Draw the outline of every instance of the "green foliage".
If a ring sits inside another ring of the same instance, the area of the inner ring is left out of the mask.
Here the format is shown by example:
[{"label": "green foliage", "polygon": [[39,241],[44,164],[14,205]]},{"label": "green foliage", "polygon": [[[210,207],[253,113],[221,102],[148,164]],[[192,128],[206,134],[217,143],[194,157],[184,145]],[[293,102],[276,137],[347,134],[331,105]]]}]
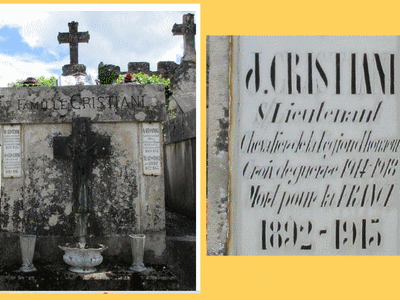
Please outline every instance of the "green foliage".
[{"label": "green foliage", "polygon": [[[53,76],[49,78],[44,78],[46,77],[42,76],[37,79],[38,84],[36,85],[39,86],[56,86],[57,82],[57,78]],[[8,84],[8,87],[21,87],[23,86],[22,82],[25,80],[20,79],[15,82],[12,82]]]},{"label": "green foliage", "polygon": [[21,87],[23,86],[22,83],[23,80],[21,79],[19,80],[18,80],[15,82],[8,83],[8,85],[6,86],[11,87]]},{"label": "green foliage", "polygon": [[38,83],[38,86],[56,86],[57,84],[57,78],[53,76],[49,78],[44,78],[46,77],[42,76],[37,79]]},{"label": "green foliage", "polygon": [[119,84],[125,81],[124,80],[125,75],[120,74],[115,83],[115,84]]},{"label": "green foliage", "polygon": [[[160,75],[149,75],[142,73],[138,73],[136,74],[130,74],[133,76],[132,81],[137,82],[140,84],[163,84],[165,87],[165,94],[167,107],[172,93],[170,89],[170,79],[166,79],[164,78]],[[117,79],[115,84],[119,84],[124,81],[124,79],[125,75],[119,75],[118,79]]]}]

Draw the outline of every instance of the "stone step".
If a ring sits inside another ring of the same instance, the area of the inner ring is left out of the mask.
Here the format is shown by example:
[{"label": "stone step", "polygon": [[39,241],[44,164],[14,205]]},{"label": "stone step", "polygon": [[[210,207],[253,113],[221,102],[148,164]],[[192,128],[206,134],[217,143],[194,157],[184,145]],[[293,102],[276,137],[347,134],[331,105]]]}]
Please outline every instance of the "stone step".
[{"label": "stone step", "polygon": [[0,267],[0,290],[5,291],[179,291],[179,286],[178,279],[169,269],[164,266],[160,265],[149,266],[147,271],[140,273],[134,273],[129,270],[129,266],[99,266],[97,272],[88,274],[79,274],[68,271],[66,266],[53,265],[41,266],[35,265],[37,271],[28,273],[19,272],[19,266],[6,266]]}]

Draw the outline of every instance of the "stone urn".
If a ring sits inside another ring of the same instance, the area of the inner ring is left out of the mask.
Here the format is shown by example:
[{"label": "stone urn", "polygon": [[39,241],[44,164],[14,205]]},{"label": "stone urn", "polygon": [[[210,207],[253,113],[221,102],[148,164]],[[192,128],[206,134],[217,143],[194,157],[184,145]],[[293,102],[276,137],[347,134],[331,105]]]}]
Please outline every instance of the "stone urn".
[{"label": "stone urn", "polygon": [[129,269],[134,272],[142,272],[146,270],[147,270],[144,265],[143,261],[144,253],[145,239],[145,235],[143,234],[131,234],[133,235],[129,235],[129,236],[131,243],[131,247],[133,260],[133,264],[132,265]]},{"label": "stone urn", "polygon": [[101,253],[109,247],[100,244],[96,245],[86,245],[82,246],[80,243],[61,245],[58,247],[66,253],[62,256],[65,263],[71,266],[69,269],[70,271],[78,273],[91,273],[96,271],[95,267],[102,263],[103,259]]},{"label": "stone urn", "polygon": [[33,264],[33,258],[35,249],[36,235],[31,235],[27,234],[25,235],[21,235],[20,238],[20,242],[22,258],[23,263],[21,268],[19,270],[23,272],[31,272],[36,271],[36,269]]}]

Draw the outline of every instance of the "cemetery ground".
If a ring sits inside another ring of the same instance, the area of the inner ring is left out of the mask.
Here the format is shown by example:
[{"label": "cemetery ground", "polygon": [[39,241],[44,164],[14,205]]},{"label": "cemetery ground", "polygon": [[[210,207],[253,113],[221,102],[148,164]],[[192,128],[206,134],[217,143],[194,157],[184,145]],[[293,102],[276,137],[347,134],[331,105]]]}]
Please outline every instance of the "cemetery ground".
[{"label": "cemetery ground", "polygon": [[[100,265],[97,272],[89,274],[79,274],[68,271],[68,266],[62,261],[49,265],[42,265],[35,262],[36,271],[29,273],[19,271],[20,265],[0,265],[0,291],[7,291],[122,291],[193,291],[196,287],[196,221],[174,211],[166,209],[167,264],[146,264],[148,271],[141,273],[134,273],[129,270],[130,265],[106,260]],[[59,250],[61,258],[63,252]],[[19,240],[14,239],[17,245]]]}]

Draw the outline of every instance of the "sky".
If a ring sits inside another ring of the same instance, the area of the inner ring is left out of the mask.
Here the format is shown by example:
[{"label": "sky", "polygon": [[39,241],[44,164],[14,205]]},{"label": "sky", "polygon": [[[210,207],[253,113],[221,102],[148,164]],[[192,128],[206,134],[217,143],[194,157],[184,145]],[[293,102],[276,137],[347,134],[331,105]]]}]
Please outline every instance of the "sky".
[{"label": "sky", "polygon": [[[118,65],[122,71],[127,71],[129,62],[150,62],[150,71],[156,71],[158,61],[173,61],[179,64],[183,53],[183,36],[173,36],[171,30],[175,23],[181,24],[183,13],[195,13],[195,24],[199,19],[199,5],[61,5],[30,5],[22,4],[16,5],[0,4],[0,87],[7,87],[8,83],[29,77],[52,76],[58,77],[62,72],[62,66],[70,63],[69,50],[69,44],[59,44],[57,37],[59,32],[69,32],[68,23],[74,21],[79,23],[78,32],[88,31],[90,36],[89,43],[79,43],[78,50],[78,63],[86,65],[86,72],[96,78],[99,63]],[[199,25],[197,25],[196,47],[198,50]]]}]

